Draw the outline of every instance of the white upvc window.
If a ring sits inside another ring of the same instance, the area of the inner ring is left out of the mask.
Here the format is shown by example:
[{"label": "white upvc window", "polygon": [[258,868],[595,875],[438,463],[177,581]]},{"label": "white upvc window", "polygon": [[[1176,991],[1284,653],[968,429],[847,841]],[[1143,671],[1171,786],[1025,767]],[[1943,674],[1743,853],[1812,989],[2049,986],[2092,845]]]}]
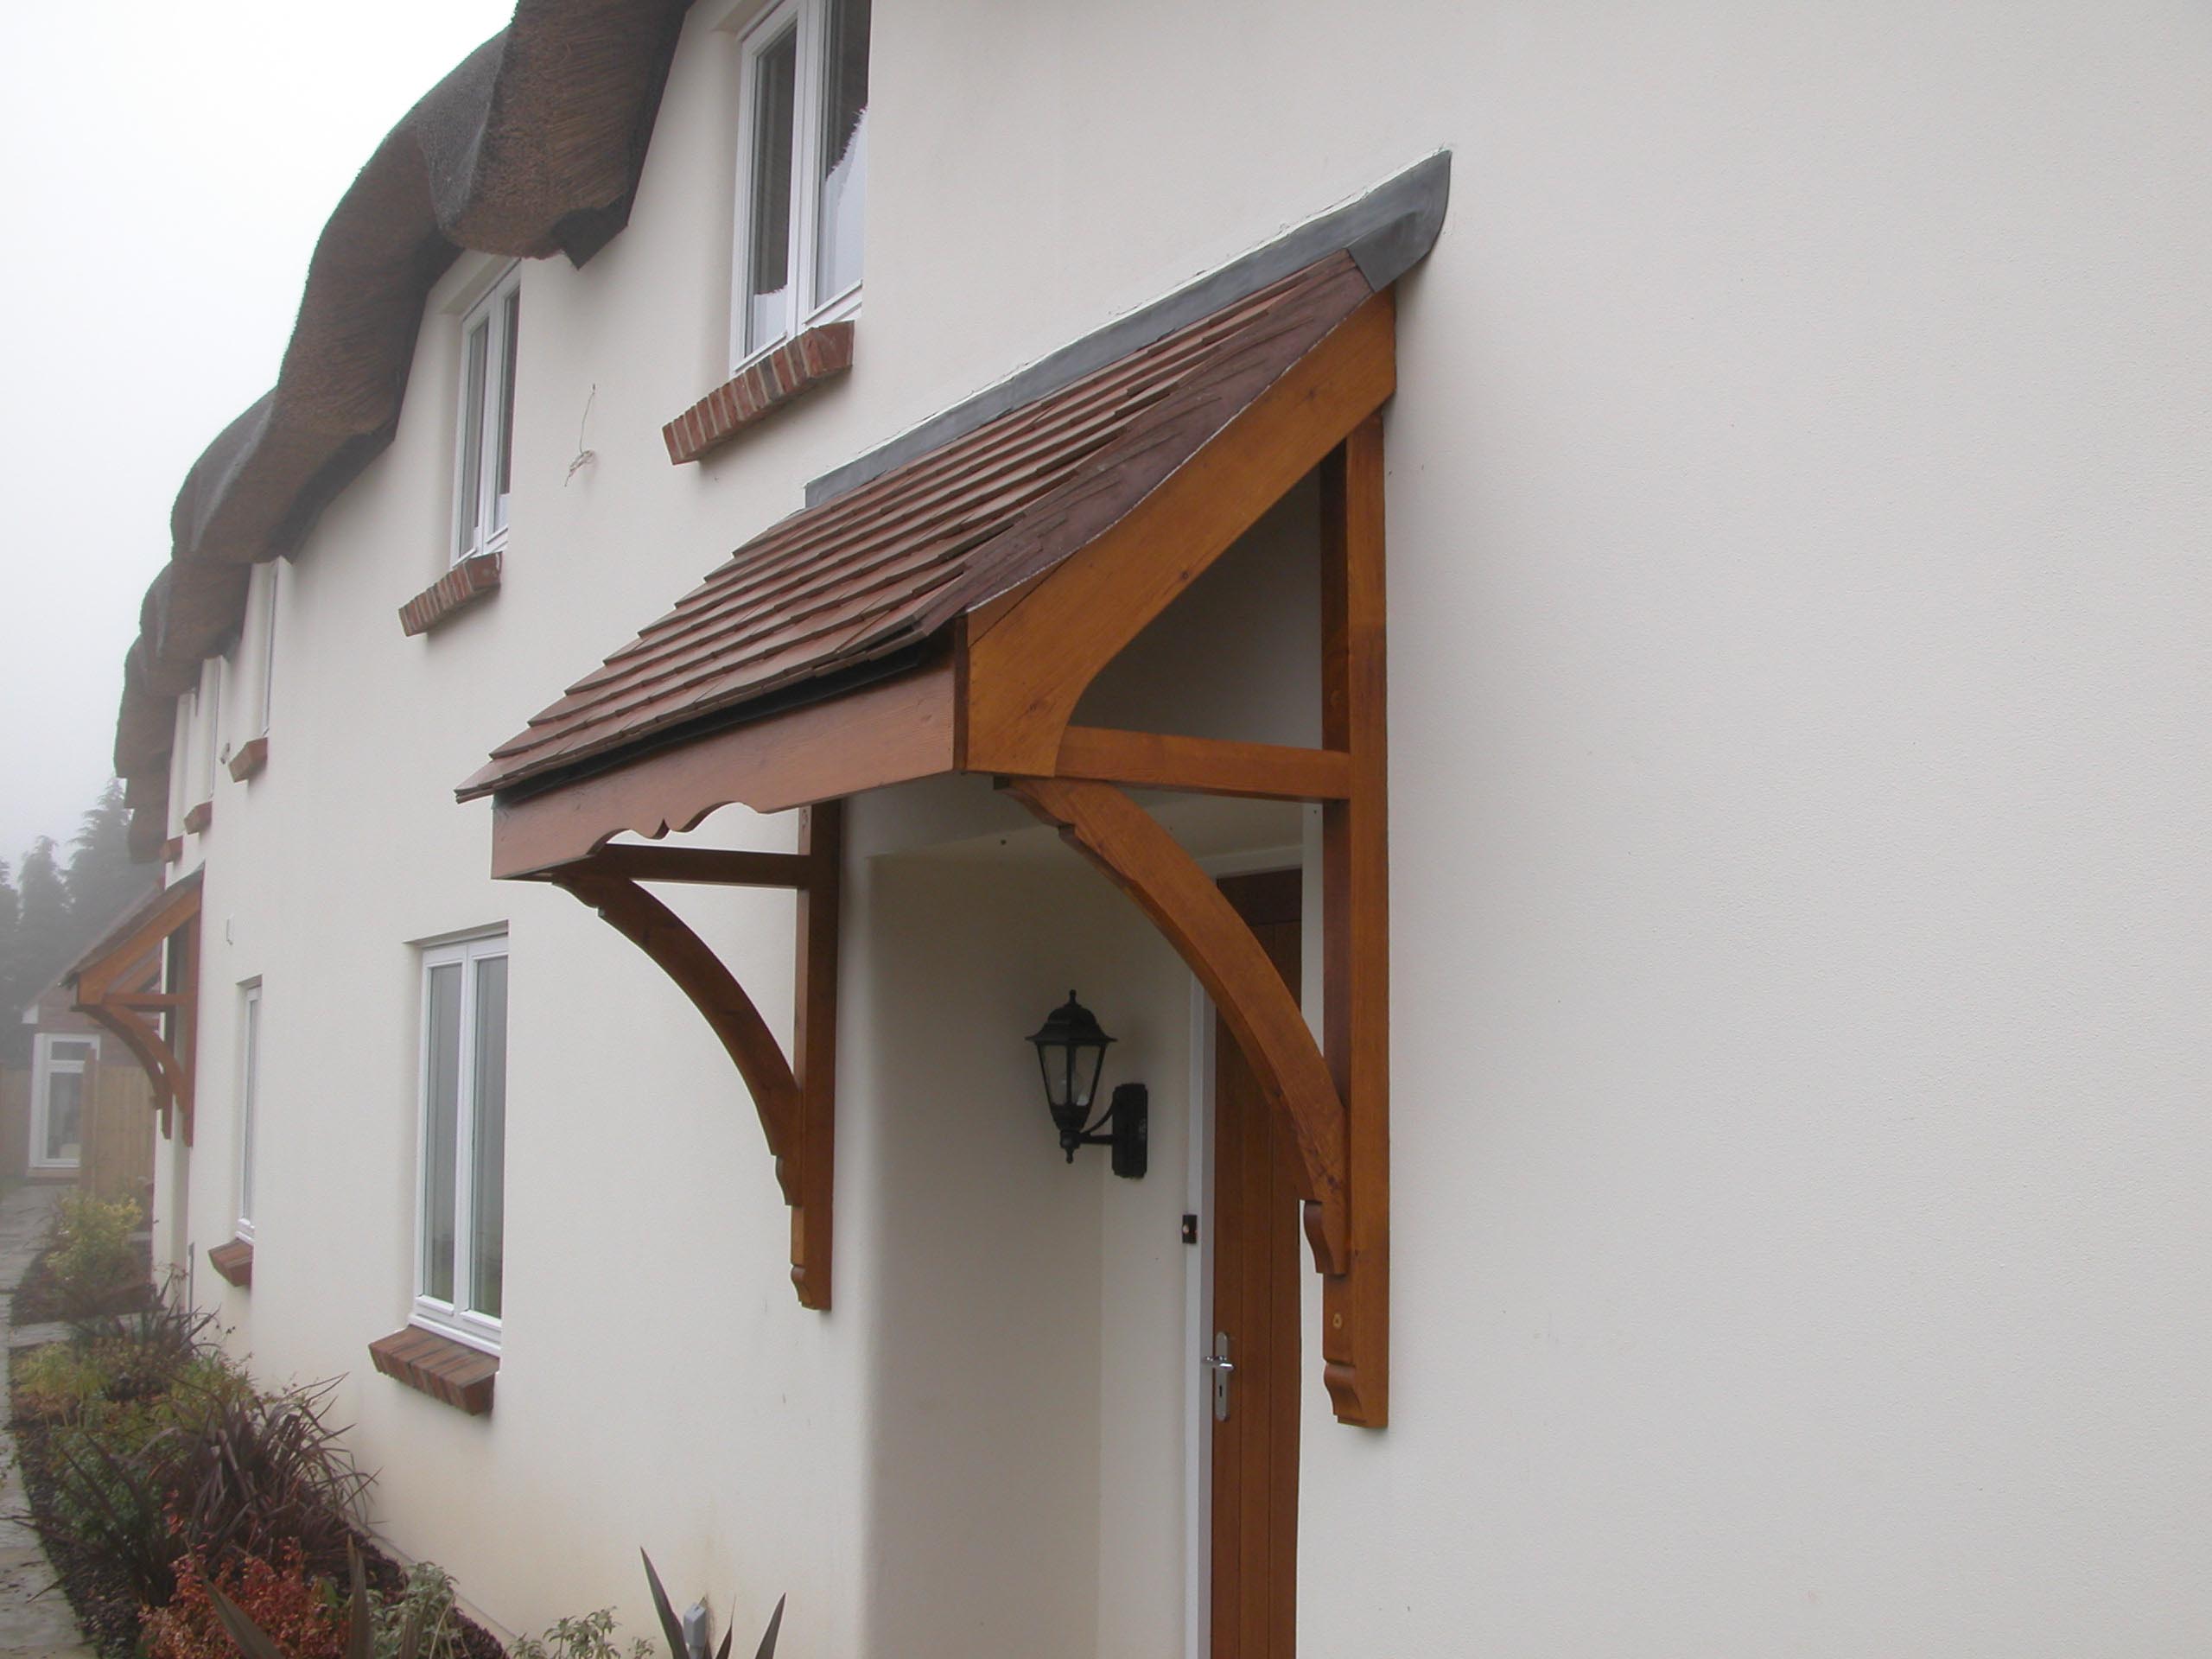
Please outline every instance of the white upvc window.
[{"label": "white upvc window", "polygon": [[182,819],[200,798],[193,793],[198,774],[194,761],[194,748],[200,740],[200,695],[196,684],[181,694],[177,700],[171,766],[171,804],[168,828],[172,836],[182,834]]},{"label": "white upvc window", "polygon": [[199,701],[200,730],[196,736],[194,753],[198,765],[194,804],[212,800],[214,791],[218,752],[221,743],[221,708],[223,684],[224,658],[218,655],[205,659],[201,666],[201,687]]},{"label": "white upvc window", "polygon": [[423,950],[417,1248],[414,1319],[484,1349],[497,1352],[501,1326],[508,942],[504,933]]},{"label": "white upvc window", "polygon": [[255,1205],[254,1183],[261,1039],[262,987],[257,981],[242,987],[239,1078],[237,1132],[238,1154],[238,1202],[237,1237],[248,1241],[253,1240]]},{"label": "white upvc window", "polygon": [[512,489],[517,345],[518,337],[520,264],[509,268],[464,316],[461,330],[461,369],[456,455],[454,562],[501,548],[506,537]]},{"label": "white upvc window", "polygon": [[99,1038],[90,1035],[41,1033],[35,1038],[29,1164],[32,1169],[75,1169],[80,1162],[84,1116],[88,1100],[90,1074],[99,1052]]},{"label": "white upvc window", "polygon": [[871,0],[779,0],[743,36],[732,357],[740,365],[808,327],[851,314],[858,306],[861,283]]},{"label": "white upvc window", "polygon": [[273,678],[276,645],[276,607],[280,564],[273,561],[257,567],[258,632],[259,653],[256,682],[255,721],[251,735],[264,736],[269,733],[273,706]]}]

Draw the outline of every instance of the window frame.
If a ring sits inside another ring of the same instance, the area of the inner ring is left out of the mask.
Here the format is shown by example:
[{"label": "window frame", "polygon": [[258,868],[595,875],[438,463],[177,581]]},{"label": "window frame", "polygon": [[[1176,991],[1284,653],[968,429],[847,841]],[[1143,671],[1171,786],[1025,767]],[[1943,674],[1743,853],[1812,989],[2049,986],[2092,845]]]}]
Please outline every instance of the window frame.
[{"label": "window frame", "polygon": [[259,592],[256,596],[258,603],[260,656],[255,677],[257,704],[254,735],[265,737],[269,734],[273,709],[274,666],[280,562],[271,560],[258,568]]},{"label": "window frame", "polygon": [[235,1236],[250,1243],[255,1240],[254,1171],[260,1086],[263,988],[257,978],[241,986],[236,1160],[237,1189]]},{"label": "window frame", "polygon": [[202,724],[194,754],[198,768],[194,804],[212,801],[215,791],[221,743],[223,687],[225,659],[220,654],[209,657],[202,664],[200,691],[194,714]]},{"label": "window frame", "polygon": [[[514,350],[518,335],[521,261],[508,263],[461,315],[458,334],[458,365],[453,473],[453,505],[448,549],[449,568],[470,557],[504,550],[511,524],[512,480],[505,496],[497,488],[500,421],[504,416],[510,475],[512,467],[514,435]],[[470,412],[473,392],[478,390],[471,361],[471,340],[480,325],[486,328],[486,351],[482,373],[481,401],[473,423]],[[475,474],[474,500],[467,486],[473,459]]]},{"label": "window frame", "polygon": [[[741,30],[729,349],[733,375],[810,328],[858,315],[865,281],[865,245],[862,252],[862,276],[828,300],[812,302],[820,202],[820,156],[827,92],[829,8],[834,0],[776,0]],[[797,38],[791,143],[791,205],[788,232],[786,307],[781,332],[748,346],[752,222],[760,61],[768,48],[781,39],[789,26]]]},{"label": "window frame", "polygon": [[[101,1044],[97,1033],[37,1033],[35,1042],[32,1094],[27,1144],[27,1166],[35,1172],[81,1169],[86,1116],[90,1104],[90,1077],[99,1059]],[[44,1154],[50,1122],[52,1079],[58,1075],[79,1076],[79,1158],[73,1160],[57,1160]],[[56,1044],[84,1045],[87,1051],[80,1059],[56,1060],[53,1051]]]},{"label": "window frame", "polygon": [[[496,1356],[500,1351],[504,1319],[463,1306],[474,1270],[474,1145],[478,1103],[467,1082],[474,1072],[478,964],[489,959],[510,960],[509,935],[502,929],[422,948],[418,952],[420,977],[416,1081],[416,1221],[412,1245],[413,1268],[410,1322]],[[429,1294],[429,1194],[433,969],[459,964],[462,972],[454,1116],[453,1301]]]}]

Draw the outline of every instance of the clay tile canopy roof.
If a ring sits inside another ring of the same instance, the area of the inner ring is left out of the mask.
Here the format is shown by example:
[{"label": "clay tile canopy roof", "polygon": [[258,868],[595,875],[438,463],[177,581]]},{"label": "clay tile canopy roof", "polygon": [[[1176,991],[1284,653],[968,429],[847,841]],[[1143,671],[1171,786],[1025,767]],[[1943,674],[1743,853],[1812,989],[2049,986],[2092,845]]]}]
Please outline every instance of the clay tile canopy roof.
[{"label": "clay tile canopy roof", "polygon": [[631,758],[887,674],[925,657],[957,617],[1058,565],[1124,517],[1362,304],[1425,257],[1440,232],[1448,200],[1450,152],[1442,150],[1357,199],[1021,372],[809,486],[806,507],[746,543],[672,608],[537,715],[456,791],[460,798],[539,792]]},{"label": "clay tile canopy roof", "polygon": [[55,985],[73,986],[81,975],[107,960],[169,906],[186,900],[197,893],[202,880],[203,869],[196,867],[192,872],[165,886],[156,886],[79,954],[77,959],[57,977]]},{"label": "clay tile canopy roof", "polygon": [[[224,648],[240,624],[251,564],[296,552],[324,508],[392,439],[424,304],[431,288],[461,251],[535,257],[563,253],[580,265],[625,226],[688,0],[518,0],[512,23],[457,67],[391,130],[336,206],[317,244],[276,385],[214,438],[188,475],[171,513],[172,555],[141,604],[140,632],[126,657],[114,761],[141,822],[162,811],[175,698],[196,682],[200,660]],[[160,842],[157,823],[133,841],[141,855]]]},{"label": "clay tile canopy roof", "polygon": [[1111,359],[1057,390],[1026,401],[784,520],[744,545],[671,610],[536,717],[457,791],[463,799],[588,772],[644,747],[711,730],[909,663],[961,613],[1056,566],[1122,518],[1375,291],[1351,252],[1339,249]]}]

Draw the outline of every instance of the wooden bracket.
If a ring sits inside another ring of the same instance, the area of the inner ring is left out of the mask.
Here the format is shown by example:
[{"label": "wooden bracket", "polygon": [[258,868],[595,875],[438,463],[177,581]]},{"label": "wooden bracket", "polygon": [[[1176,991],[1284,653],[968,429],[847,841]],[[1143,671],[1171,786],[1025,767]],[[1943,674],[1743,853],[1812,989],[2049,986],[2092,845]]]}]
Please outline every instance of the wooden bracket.
[{"label": "wooden bracket", "polygon": [[[1323,747],[1313,750],[1058,726],[1051,775],[1008,775],[1005,785],[1142,907],[1206,988],[1274,1108],[1286,1116],[1301,1160],[1307,1236],[1323,1280],[1323,1377],[1340,1421],[1379,1428],[1389,1421],[1389,925],[1383,538],[1383,454],[1380,412],[1367,413],[1321,461]],[[1124,785],[1320,801],[1323,810],[1325,1044],[1317,1046],[1297,1002],[1249,929],[1189,855],[1126,794]],[[1054,576],[1047,575],[1025,603],[1048,598]]]},{"label": "wooden bracket", "polygon": [[[117,1037],[143,1067],[150,1081],[161,1134],[173,1136],[181,1121],[183,1143],[192,1145],[194,1119],[194,1046],[196,1030],[200,945],[200,883],[197,873],[162,890],[117,928],[73,972],[73,1005]],[[161,971],[166,971],[168,990],[148,989]]]},{"label": "wooden bracket", "polygon": [[[801,1305],[825,1312],[830,1306],[837,945],[842,839],[842,803],[830,802],[801,810],[798,852],[788,855],[614,844],[534,874],[587,903],[655,962],[698,1009],[729,1054],[753,1100],[791,1218],[791,1276]],[[709,946],[673,911],[639,884],[648,881],[792,888],[798,895],[796,959],[797,1007],[792,1058],[788,1060],[749,995]]]},{"label": "wooden bracket", "polygon": [[1216,1003],[1272,1105],[1287,1116],[1301,1160],[1306,1232],[1318,1266],[1325,1273],[1340,1272],[1346,1246],[1344,1115],[1327,1065],[1300,1010],[1297,997],[1220,889],[1183,849],[1120,788],[1109,784],[1038,779],[1010,779],[1006,787],[1136,902],[1185,961]]}]

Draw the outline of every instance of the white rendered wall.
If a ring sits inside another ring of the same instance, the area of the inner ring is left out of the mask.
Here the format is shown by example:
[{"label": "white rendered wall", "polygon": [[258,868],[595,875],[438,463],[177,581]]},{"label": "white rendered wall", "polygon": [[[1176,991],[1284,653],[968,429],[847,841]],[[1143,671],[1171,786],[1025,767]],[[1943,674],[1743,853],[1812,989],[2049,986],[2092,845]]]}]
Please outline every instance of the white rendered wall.
[{"label": "white rendered wall", "polygon": [[[433,306],[396,446],[335,504],[286,580],[270,770],[249,787],[219,778],[209,852],[201,1118],[188,1214],[200,1250],[226,1230],[234,985],[264,976],[264,1177],[255,1289],[224,1303],[266,1373],[353,1371],[345,1394],[399,1545],[445,1560],[501,1622],[530,1625],[607,1600],[645,1628],[631,1548],[651,1547],[680,1595],[738,1582],[741,1624],[791,1589],[790,1659],[843,1655],[1138,1653],[1158,1629],[1114,1602],[1157,1582],[1158,1449],[1109,1478],[1108,1349],[1127,1204],[1094,1170],[1071,1214],[1040,1201],[1061,1169],[982,1085],[1014,1086],[995,1043],[1043,947],[1003,918],[954,936],[950,900],[981,882],[885,858],[850,920],[836,1314],[802,1314],[784,1281],[785,1219],[747,1105],[705,1027],[630,948],[563,895],[486,881],[486,814],[445,794],[494,743],[746,537],[798,505],[804,479],[1445,144],[1454,149],[1454,207],[1434,255],[1402,287],[1400,394],[1390,410],[1395,1163],[1394,1426],[1378,1435],[1335,1427],[1311,1376],[1302,1491],[1301,1638],[1312,1654],[2173,1653],[2209,1639],[2207,1116],[2207,425],[2212,23],[2183,5],[1745,6],[938,3],[877,16],[867,305],[853,373],[698,467],[670,467],[657,428],[726,373],[731,53],[707,5],[688,24],[630,228],[586,268],[525,270],[515,536],[499,598],[427,640],[402,640],[391,613],[439,569],[451,486],[452,318]],[[365,1344],[403,1319],[411,1211],[414,940],[505,918],[513,928],[507,1358],[492,1421],[474,1424],[366,1372]],[[1009,1342],[967,1265],[990,1261],[1062,1316],[1054,1356],[1090,1437],[977,1427]],[[1093,1567],[1046,1585],[1005,1573],[953,1472],[1009,1489],[1068,1470],[1074,1499],[1027,1530],[1039,1560]],[[787,1018],[788,903],[694,894],[776,1022]],[[944,1138],[893,1114],[891,1034],[944,1053]],[[965,1352],[986,1357],[941,1444],[913,1393]],[[941,1001],[892,1005],[917,956],[902,926],[944,932]],[[1091,1274],[1061,1305],[1037,1276],[1071,1228]],[[995,1173],[1011,1190],[995,1252],[963,1230]],[[1136,1001],[1164,1008],[1172,970],[1130,959]],[[1089,950],[1150,951],[1103,910]],[[720,834],[786,845],[741,813]]]}]

